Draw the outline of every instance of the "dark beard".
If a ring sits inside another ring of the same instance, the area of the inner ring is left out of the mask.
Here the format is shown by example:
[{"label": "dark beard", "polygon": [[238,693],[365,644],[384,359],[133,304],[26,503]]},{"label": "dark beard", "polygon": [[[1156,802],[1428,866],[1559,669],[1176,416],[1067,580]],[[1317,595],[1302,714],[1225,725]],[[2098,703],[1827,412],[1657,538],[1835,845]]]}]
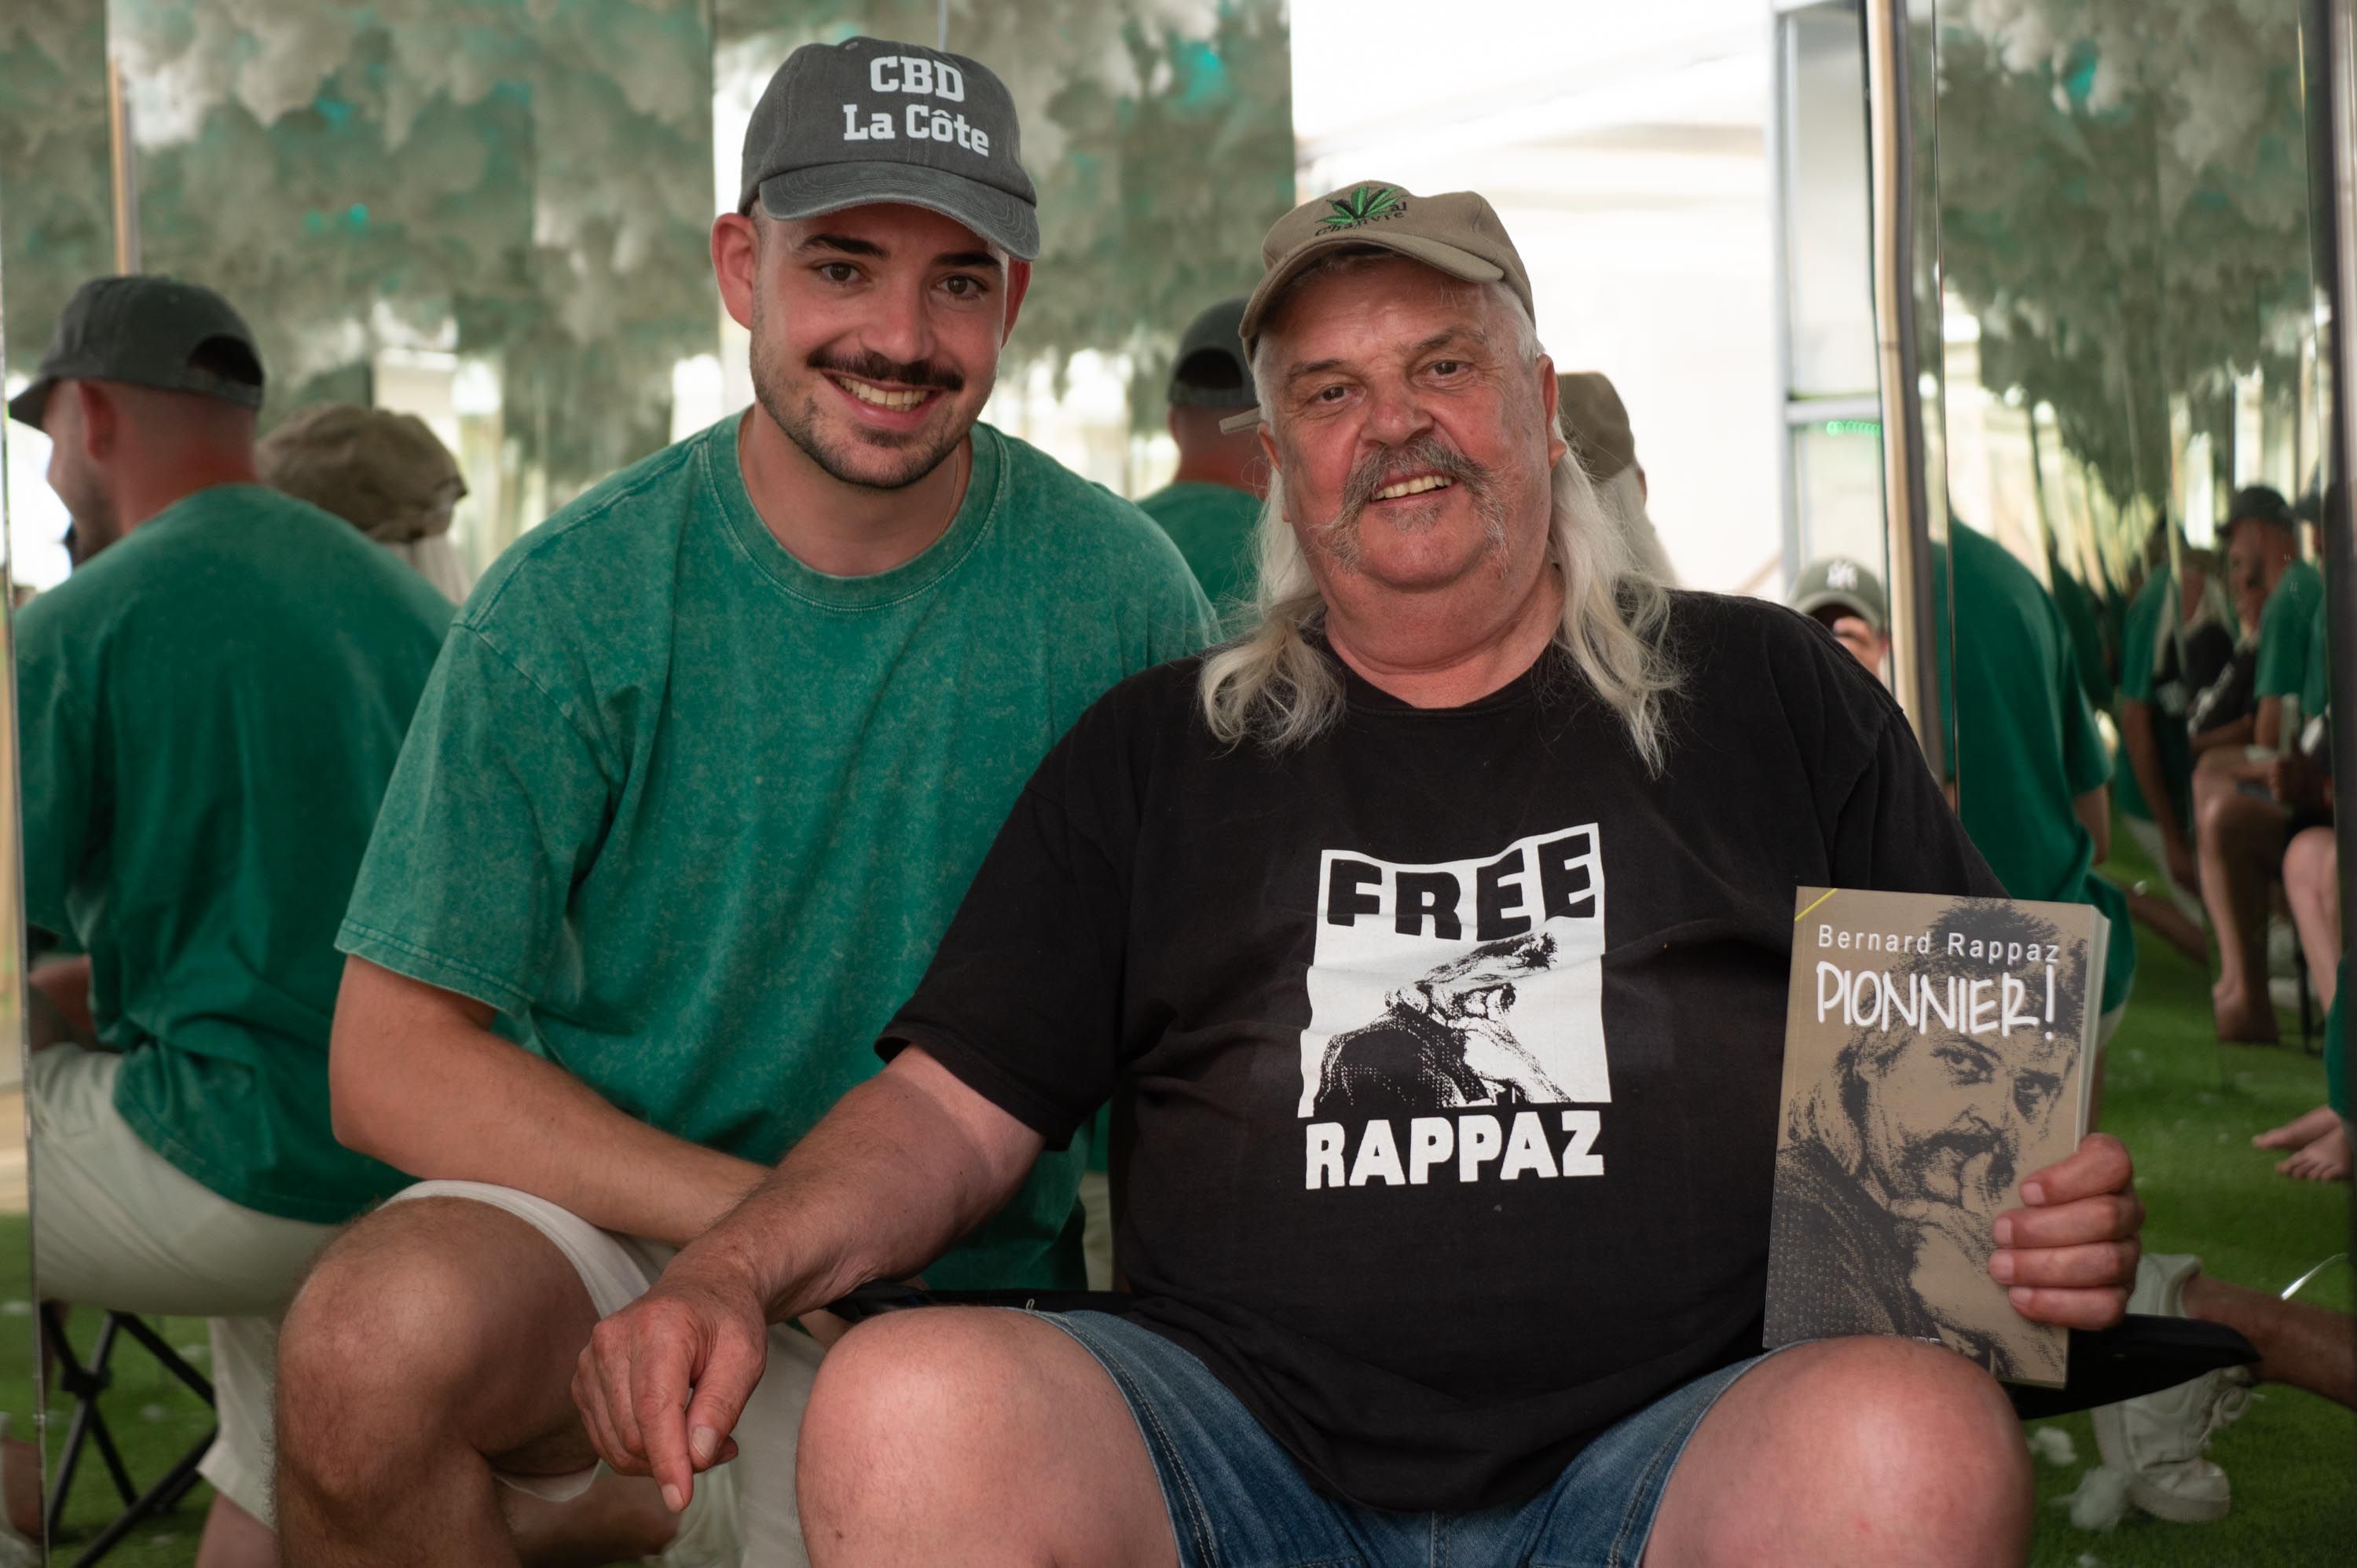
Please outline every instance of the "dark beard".
[{"label": "dark beard", "polygon": [[[874,434],[860,441],[830,445],[822,439],[816,392],[795,405],[764,349],[762,312],[756,303],[750,369],[757,402],[780,430],[819,467],[839,482],[884,491],[905,489],[927,477],[963,443],[974,421],[953,421],[936,431]],[[874,355],[836,360],[814,354],[809,362],[813,371],[830,369],[952,392],[963,389],[964,378],[955,372],[925,364],[899,365]],[[854,449],[893,459],[881,474],[854,468]]]}]

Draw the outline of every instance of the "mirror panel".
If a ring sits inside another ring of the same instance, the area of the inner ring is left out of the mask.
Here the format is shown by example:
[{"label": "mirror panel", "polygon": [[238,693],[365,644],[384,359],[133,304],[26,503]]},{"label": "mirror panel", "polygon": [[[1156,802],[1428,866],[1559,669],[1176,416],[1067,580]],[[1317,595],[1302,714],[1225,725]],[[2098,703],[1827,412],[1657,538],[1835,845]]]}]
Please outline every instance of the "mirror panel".
[{"label": "mirror panel", "polygon": [[[2105,1053],[2098,1122],[2136,1151],[2148,1253],[2198,1252],[2205,1275],[2274,1294],[2347,1244],[2347,1183],[2292,1179],[2251,1139],[2320,1105],[2324,1022],[2341,953],[2317,520],[2326,475],[2320,295],[2311,257],[2310,102],[2299,0],[1947,0],[1939,5],[1939,212],[1960,687],[2014,693],[2005,705],[1960,691],[1963,814],[1993,864],[2016,897],[2085,898],[2126,927],[2110,954],[2119,1031]],[[2245,1498],[2244,1478],[2346,1487],[2304,1463],[2351,1440],[2347,1412],[2293,1395],[2211,1448],[2237,1487],[2233,1512],[2205,1530],[2203,1552],[2222,1561],[2266,1555],[2282,1516]],[[2318,1273],[2298,1298],[2346,1312],[2353,1300],[2348,1269]],[[2041,1524],[2061,1556],[2093,1540]],[[2041,1490],[2068,1492],[2070,1475],[2041,1466]],[[1983,564],[1967,603],[1966,552]]]}]

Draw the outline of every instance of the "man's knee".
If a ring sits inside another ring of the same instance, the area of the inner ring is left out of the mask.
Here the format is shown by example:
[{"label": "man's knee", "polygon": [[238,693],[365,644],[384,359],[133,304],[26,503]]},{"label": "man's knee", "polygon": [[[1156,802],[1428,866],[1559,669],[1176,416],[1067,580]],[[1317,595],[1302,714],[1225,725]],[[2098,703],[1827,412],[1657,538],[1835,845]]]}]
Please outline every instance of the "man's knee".
[{"label": "man's knee", "polygon": [[942,1308],[885,1315],[856,1328],[826,1352],[813,1387],[797,1448],[797,1488],[805,1519],[840,1519],[858,1511],[870,1490],[906,1495],[910,1485],[952,1498],[971,1486],[989,1487],[988,1474],[1018,1470],[1040,1433],[1042,1412],[1054,1411],[1070,1373],[1056,1352],[1071,1342],[1056,1328],[1017,1315],[986,1308]]},{"label": "man's knee", "polygon": [[1788,1432],[1811,1456],[1810,1469],[1853,1490],[1845,1506],[1901,1524],[1993,1541],[2028,1539],[2034,1482],[2018,1418],[2001,1387],[1981,1369],[1943,1348],[1896,1338],[1863,1337],[1832,1341],[1787,1353],[1796,1358],[1786,1391]]},{"label": "man's knee", "polygon": [[287,1310],[279,1337],[276,1403],[281,1459],[296,1469],[327,1477],[362,1466],[371,1454],[395,1463],[407,1447],[436,1442],[462,1397],[490,1373],[491,1336],[468,1250],[449,1244],[452,1230],[478,1222],[483,1207],[444,1198],[390,1206],[355,1223],[324,1250]]},{"label": "man's knee", "polygon": [[920,1441],[957,1441],[956,1428],[974,1410],[969,1394],[978,1380],[989,1377],[993,1336],[966,1321],[979,1315],[974,1311],[933,1310],[888,1314],[861,1324],[831,1348],[820,1366],[804,1415],[796,1458],[805,1481],[815,1472],[823,1478],[909,1458],[909,1444]]}]

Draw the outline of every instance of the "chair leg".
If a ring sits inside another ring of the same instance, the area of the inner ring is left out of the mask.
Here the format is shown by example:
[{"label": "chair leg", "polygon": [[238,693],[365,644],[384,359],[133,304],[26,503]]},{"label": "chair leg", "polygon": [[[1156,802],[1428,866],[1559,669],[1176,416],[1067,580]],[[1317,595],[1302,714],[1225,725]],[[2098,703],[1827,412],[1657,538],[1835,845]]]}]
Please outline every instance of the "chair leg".
[{"label": "chair leg", "polygon": [[144,1521],[173,1509],[197,1484],[199,1466],[218,1434],[218,1425],[179,1458],[163,1477],[143,1493],[134,1482],[99,1407],[98,1397],[112,1384],[111,1359],[119,1334],[129,1336],[210,1407],[216,1402],[212,1381],[183,1358],[150,1325],[132,1315],[108,1312],[102,1319],[87,1364],[76,1355],[65,1329],[63,1314],[53,1302],[40,1308],[43,1337],[58,1361],[58,1391],[74,1395],[77,1402],[44,1514],[52,1530],[63,1515],[85,1444],[94,1443],[125,1509],[73,1560],[74,1568],[87,1568],[107,1555]]}]

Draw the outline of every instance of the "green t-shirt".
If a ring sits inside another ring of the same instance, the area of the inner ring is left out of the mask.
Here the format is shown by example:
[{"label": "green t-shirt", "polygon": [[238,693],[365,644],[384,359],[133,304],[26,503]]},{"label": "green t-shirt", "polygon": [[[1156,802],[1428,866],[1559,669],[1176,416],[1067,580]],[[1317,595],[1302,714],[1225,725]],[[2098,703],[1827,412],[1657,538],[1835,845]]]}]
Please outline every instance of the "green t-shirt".
[{"label": "green t-shirt", "polygon": [[2330,702],[2330,636],[2328,623],[2328,596],[2319,594],[2308,637],[2308,656],[2299,692],[2299,722],[2303,728],[2313,718],[2329,711]]},{"label": "green t-shirt", "polygon": [[[775,1161],[846,1091],[879,1069],[873,1041],[917,983],[982,856],[1039,758],[1091,702],[1127,674],[1197,650],[1209,637],[1208,607],[1177,552],[1136,510],[1020,442],[977,424],[967,498],[942,538],[909,563],[873,576],[834,577],[812,570],[778,544],[744,489],[734,416],[606,480],[508,550],[461,609],[393,781],[340,939],[347,952],[500,1009],[548,1057],[624,1112],[672,1134],[764,1164]],[[1075,1156],[1049,1155],[1008,1208],[926,1274],[942,1287],[1069,1283],[1080,1279]]]},{"label": "green t-shirt", "polygon": [[2093,870],[2094,843],[2073,811],[2074,798],[2109,781],[2112,762],[2084,697],[2072,643],[2058,608],[2032,574],[2000,545],[1962,523],[1952,528],[1949,552],[1954,563],[1954,669],[1961,814],[1966,831],[2011,896],[2025,900],[2092,903],[2112,921],[2102,1005],[2107,1013],[2129,994],[2136,965],[2134,937],[2125,897]]},{"label": "green t-shirt", "polygon": [[2298,695],[2307,676],[2310,636],[2318,608],[2324,597],[2322,576],[2311,564],[2297,559],[2289,564],[2265,604],[2261,618],[2255,690],[2260,698]]},{"label": "green t-shirt", "polygon": [[1172,484],[1140,499],[1136,505],[1159,523],[1180,551],[1211,604],[1222,613],[1253,592],[1255,569],[1252,553],[1253,537],[1262,503],[1248,492],[1216,484],[1189,481]]},{"label": "green t-shirt", "polygon": [[404,1184],[392,1169],[341,1147],[332,1135],[326,1074],[329,1027],[342,966],[334,938],[384,790],[452,610],[424,578],[338,518],[261,486],[219,486],[160,512],[17,616],[27,918],[70,936],[91,956],[93,1012],[102,1041],[124,1052],[113,1101],[135,1133],[178,1168],[231,1202],[286,1219],[337,1223]]}]

